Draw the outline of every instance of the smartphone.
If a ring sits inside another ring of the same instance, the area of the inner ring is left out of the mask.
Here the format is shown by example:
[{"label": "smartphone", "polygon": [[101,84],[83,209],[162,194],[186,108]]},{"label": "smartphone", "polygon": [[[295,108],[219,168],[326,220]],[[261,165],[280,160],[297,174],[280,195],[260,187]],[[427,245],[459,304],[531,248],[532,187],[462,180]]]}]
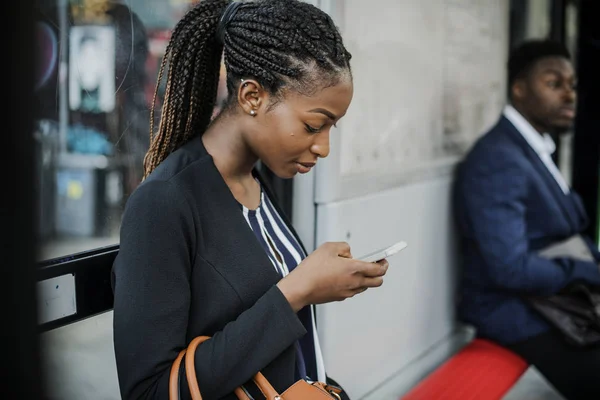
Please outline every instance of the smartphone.
[{"label": "smartphone", "polygon": [[407,243],[403,241],[400,241],[388,247],[379,250],[375,252],[371,253],[359,258],[359,260],[363,261],[372,262],[376,262],[382,260],[391,256],[397,253],[407,247]]}]

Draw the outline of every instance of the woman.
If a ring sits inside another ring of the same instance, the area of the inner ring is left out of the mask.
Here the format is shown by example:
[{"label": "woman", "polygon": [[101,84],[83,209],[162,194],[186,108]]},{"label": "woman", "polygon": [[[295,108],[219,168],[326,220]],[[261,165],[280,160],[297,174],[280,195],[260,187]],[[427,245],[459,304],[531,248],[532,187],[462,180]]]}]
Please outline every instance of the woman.
[{"label": "woman", "polygon": [[[146,179],[128,200],[122,223],[121,249],[114,266],[114,338],[120,388],[124,399],[168,399],[168,379],[172,362],[194,337],[205,334],[213,338],[199,347],[195,355],[198,384],[205,399],[234,399],[233,390],[242,384],[258,399],[262,398],[249,380],[260,370],[280,393],[300,379],[327,380],[316,330],[312,305],[344,300],[371,287],[381,286],[388,262],[370,263],[353,260],[347,243],[326,243],[307,257],[294,231],[253,169],[259,159],[282,179],[309,172],[319,158],[329,155],[329,131],[346,112],[353,92],[348,53],[331,19],[317,8],[297,0],[268,0],[245,3],[203,0],[184,17],[175,28],[164,59],[169,63],[166,93],[159,127],[145,160]],[[216,94],[221,56],[224,51],[229,99],[221,114],[210,123]],[[180,371],[182,398],[190,398],[184,371]]]}]

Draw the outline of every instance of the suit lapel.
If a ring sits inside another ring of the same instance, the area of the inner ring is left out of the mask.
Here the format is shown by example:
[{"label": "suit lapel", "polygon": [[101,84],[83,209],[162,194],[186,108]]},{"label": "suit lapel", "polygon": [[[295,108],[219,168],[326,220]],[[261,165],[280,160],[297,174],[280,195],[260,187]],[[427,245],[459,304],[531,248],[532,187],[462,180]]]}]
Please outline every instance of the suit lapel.
[{"label": "suit lapel", "polygon": [[587,213],[584,208],[583,203],[579,195],[575,192],[571,192],[570,196],[570,200],[572,201],[580,223],[580,230],[586,229],[590,222]]},{"label": "suit lapel", "polygon": [[557,202],[562,210],[564,215],[574,231],[578,231],[581,226],[581,219],[572,195],[565,194],[559,184],[538,155],[512,123],[507,118],[503,117],[501,123],[504,124],[504,130],[511,138],[524,152],[527,158],[546,185],[555,201]]}]

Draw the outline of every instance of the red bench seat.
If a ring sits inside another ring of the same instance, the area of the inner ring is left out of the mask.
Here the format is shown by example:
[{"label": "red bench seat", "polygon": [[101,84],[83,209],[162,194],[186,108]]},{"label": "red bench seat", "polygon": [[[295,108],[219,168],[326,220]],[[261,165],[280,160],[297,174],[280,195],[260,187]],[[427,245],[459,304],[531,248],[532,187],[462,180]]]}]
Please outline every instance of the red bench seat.
[{"label": "red bench seat", "polygon": [[489,341],[481,339],[475,339],[424,379],[407,394],[400,399],[403,400],[497,400],[502,398],[520,378],[528,368],[528,364],[520,357],[512,352]]}]

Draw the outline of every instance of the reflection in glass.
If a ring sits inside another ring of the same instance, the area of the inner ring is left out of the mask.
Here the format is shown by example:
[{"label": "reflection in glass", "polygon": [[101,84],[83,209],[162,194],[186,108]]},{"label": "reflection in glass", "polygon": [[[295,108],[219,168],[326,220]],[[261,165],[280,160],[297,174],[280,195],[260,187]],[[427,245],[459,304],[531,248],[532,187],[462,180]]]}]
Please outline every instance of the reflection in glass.
[{"label": "reflection in glass", "polygon": [[[36,146],[38,235],[41,245],[37,258],[48,259],[117,243],[121,216],[127,198],[140,183],[143,173],[143,159],[149,144],[149,119],[158,70],[174,25],[195,1],[183,0],[131,0],[123,3],[105,0],[37,0],[37,37],[36,94],[38,117],[34,134]],[[215,115],[219,112],[226,90],[223,84],[220,89]],[[155,103],[157,119],[163,94],[160,89]]]},{"label": "reflection in glass", "polygon": [[115,63],[115,32],[113,26],[97,26],[86,25],[71,27],[69,34],[70,40],[69,89],[70,110],[94,113],[107,113],[113,111],[115,104],[115,77],[114,73]]}]

